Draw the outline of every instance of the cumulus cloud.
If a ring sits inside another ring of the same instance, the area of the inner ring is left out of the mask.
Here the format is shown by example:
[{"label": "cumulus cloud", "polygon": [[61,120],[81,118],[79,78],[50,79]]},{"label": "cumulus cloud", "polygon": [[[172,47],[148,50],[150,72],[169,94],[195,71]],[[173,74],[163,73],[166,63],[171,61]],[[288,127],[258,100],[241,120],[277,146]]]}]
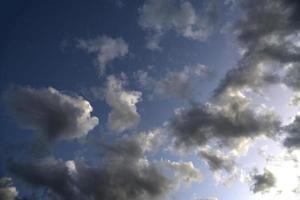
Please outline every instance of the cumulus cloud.
[{"label": "cumulus cloud", "polygon": [[135,138],[124,138],[112,144],[107,144],[102,147],[103,159],[95,166],[89,165],[81,161],[71,161],[63,162],[62,160],[48,159],[38,161],[19,163],[13,161],[8,164],[10,170],[13,174],[34,186],[41,186],[49,189],[61,199],[68,199],[81,200],[94,199],[113,200],[122,199],[126,200],[151,199],[163,199],[170,190],[172,186],[172,181],[162,174],[156,164],[151,162],[144,157],[143,150]]},{"label": "cumulus cloud", "polygon": [[262,109],[257,109],[250,103],[248,99],[240,94],[232,94],[232,96],[222,100],[221,103],[210,103],[203,105],[192,105],[191,107],[179,109],[175,112],[175,115],[168,125],[173,136],[175,136],[175,144],[180,147],[184,147],[188,149],[195,147],[203,147],[213,141],[222,147],[235,148],[239,147],[241,143],[243,143],[245,139],[251,139],[263,135],[272,137],[279,129],[280,124],[277,115],[273,112],[269,110],[261,108]]},{"label": "cumulus cloud", "polygon": [[217,22],[218,16],[218,6],[219,6],[217,1],[211,1],[207,3],[206,8],[198,12],[194,7],[189,1],[163,0],[146,0],[143,6],[139,10],[140,15],[138,22],[141,27],[145,30],[150,32],[150,37],[148,38],[148,42],[147,47],[151,49],[160,49],[159,43],[161,38],[166,32],[170,31],[174,31],[179,35],[183,37],[195,40],[203,41],[210,35],[214,28]]},{"label": "cumulus cloud", "polygon": [[[245,16],[240,19],[234,26],[239,41],[244,51],[237,67],[229,71],[221,83],[216,91],[217,95],[221,94],[228,89],[234,89],[241,90],[245,88],[258,89],[266,85],[277,83],[281,81],[278,71],[283,70],[279,66],[291,63],[297,63],[300,61],[299,34],[300,29],[299,18],[299,1],[271,0],[248,0],[240,2],[242,8],[245,12]],[[289,86],[295,87],[298,83],[294,81],[298,79],[297,67],[288,71],[285,81]]]},{"label": "cumulus cloud", "polygon": [[127,129],[132,128],[136,126],[140,120],[140,116],[137,110],[136,104],[141,100],[142,93],[137,91],[130,91],[123,88],[124,81],[121,80],[112,75],[107,78],[107,82],[105,94],[105,99],[107,103],[113,110],[109,113],[108,124],[110,129],[117,132],[121,132]]},{"label": "cumulus cloud", "polygon": [[18,196],[18,192],[14,186],[13,185],[12,179],[8,177],[2,177],[4,178],[0,178],[0,199],[3,200],[16,200]]},{"label": "cumulus cloud", "polygon": [[29,87],[16,87],[10,89],[3,93],[3,97],[11,114],[24,128],[34,130],[48,139],[67,139],[78,138],[84,136],[97,125],[99,121],[97,117],[91,116],[92,108],[88,101],[79,96],[70,96],[60,92],[52,87],[46,88],[36,89]]},{"label": "cumulus cloud", "polygon": [[200,64],[185,66],[182,70],[174,71],[170,71],[172,70],[167,71],[166,75],[160,79],[155,78],[151,76],[145,71],[138,71],[136,75],[137,79],[141,86],[147,90],[151,91],[155,96],[166,97],[170,96],[190,100],[192,100],[193,96],[193,91],[192,87],[194,79],[210,76],[211,74],[207,66]]},{"label": "cumulus cloud", "polygon": [[263,174],[255,174],[251,177],[253,182],[252,189],[251,189],[254,193],[261,192],[265,192],[269,190],[270,188],[274,187],[276,183],[276,179],[275,177],[270,171],[266,170],[265,170]]},{"label": "cumulus cloud", "polygon": [[165,166],[173,171],[178,180],[182,180],[187,183],[195,182],[199,182],[202,181],[202,175],[199,169],[196,168],[192,162],[177,162],[168,160],[163,162],[164,166]]},{"label": "cumulus cloud", "polygon": [[106,36],[101,36],[94,39],[89,39],[85,40],[81,39],[78,42],[78,48],[80,48],[84,50],[88,53],[96,55],[96,61],[100,68],[100,72],[102,75],[105,71],[107,65],[114,60],[118,58],[123,57],[127,55],[129,51],[128,48],[128,44],[121,38],[114,38]]}]

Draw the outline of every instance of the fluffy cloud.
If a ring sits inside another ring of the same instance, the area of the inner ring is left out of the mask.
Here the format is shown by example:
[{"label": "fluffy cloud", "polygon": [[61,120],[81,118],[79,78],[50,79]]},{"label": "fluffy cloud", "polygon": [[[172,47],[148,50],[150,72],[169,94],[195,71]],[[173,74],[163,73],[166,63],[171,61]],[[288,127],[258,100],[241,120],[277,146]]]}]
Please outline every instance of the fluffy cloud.
[{"label": "fluffy cloud", "polygon": [[179,179],[177,180],[182,180],[188,183],[193,182],[200,182],[202,179],[202,175],[200,171],[194,166],[192,162],[178,162],[168,160],[163,162],[163,164],[168,168],[172,170],[175,174],[175,176]]},{"label": "fluffy cloud", "polygon": [[192,84],[195,79],[205,77],[211,74],[206,66],[201,64],[196,64],[198,65],[185,66],[183,70],[173,71],[168,70],[166,74],[163,78],[157,79],[149,76],[148,72],[142,71],[138,71],[137,76],[138,81],[142,87],[146,89],[151,91],[154,95],[164,97],[172,96],[183,99],[192,100],[193,96]]},{"label": "fluffy cloud", "polygon": [[102,75],[105,71],[107,64],[114,60],[118,58],[123,57],[128,54],[129,50],[128,49],[128,44],[121,38],[113,38],[106,36],[102,36],[94,39],[80,40],[78,42],[78,47],[84,50],[88,53],[95,54],[97,57],[97,62],[100,68],[100,72]]},{"label": "fluffy cloud", "polygon": [[124,89],[122,80],[117,79],[115,76],[109,76],[107,79],[107,84],[105,94],[105,99],[107,103],[112,109],[112,110],[109,114],[108,124],[110,129],[117,132],[121,132],[127,129],[135,127],[138,123],[140,119],[140,116],[137,110],[136,104],[140,101],[141,97],[141,92],[135,91],[129,91]]},{"label": "fluffy cloud", "polygon": [[16,200],[18,196],[18,193],[15,187],[13,186],[12,185],[12,179],[7,177],[3,177],[5,178],[0,178],[0,199],[3,200]]},{"label": "fluffy cloud", "polygon": [[[238,89],[251,88],[258,89],[261,87],[269,84],[278,83],[280,79],[278,70],[283,69],[275,66],[291,63],[296,63],[300,61],[299,34],[300,29],[299,18],[299,2],[292,0],[287,1],[283,0],[248,0],[241,2],[242,8],[245,12],[245,16],[235,24],[235,29],[240,43],[244,51],[237,67],[229,71],[224,79],[216,91],[217,96],[228,89]],[[289,85],[293,87],[297,84],[295,80],[299,79],[296,67],[292,69],[288,71],[288,75],[285,81]]]},{"label": "fluffy cloud", "polygon": [[67,139],[78,138],[84,136],[97,125],[99,121],[97,117],[91,116],[92,108],[89,102],[78,96],[74,96],[74,97],[66,95],[51,87],[47,88],[36,89],[29,87],[15,87],[4,92],[3,97],[11,113],[24,128],[35,130],[48,139]]},{"label": "fluffy cloud", "polygon": [[190,107],[177,110],[174,117],[169,123],[170,132],[175,136],[175,144],[178,146],[182,146],[186,148],[203,147],[213,141],[224,147],[235,148],[239,147],[242,142],[246,139],[251,139],[263,135],[270,136],[270,137],[277,133],[280,124],[276,115],[272,112],[266,109],[255,109],[255,107],[251,105],[248,99],[240,94],[231,94],[233,95],[225,99],[220,103],[200,105],[194,105]]},{"label": "fluffy cloud", "polygon": [[217,1],[210,1],[207,5],[206,9],[201,12],[204,12],[200,15],[189,1],[163,0],[147,0],[144,4],[139,10],[140,14],[138,22],[141,27],[145,30],[150,31],[151,35],[148,42],[147,47],[151,49],[156,49],[160,48],[159,42],[163,34],[169,31],[175,31],[179,35],[189,39],[198,40],[202,41],[206,39],[213,30],[217,20],[218,16],[218,6]]},{"label": "fluffy cloud", "polygon": [[259,192],[263,192],[267,191],[271,188],[275,186],[276,180],[275,176],[269,171],[267,170],[265,170],[263,174],[256,174],[252,176],[253,185],[252,186],[252,191],[255,193]]},{"label": "fluffy cloud", "polygon": [[157,199],[164,198],[165,194],[172,188],[172,181],[165,177],[160,171],[158,166],[148,160],[144,157],[143,150],[135,139],[128,138],[122,139],[110,145],[106,145],[102,146],[103,160],[96,166],[91,166],[79,161],[72,161],[64,162],[60,160],[48,159],[41,161],[22,163],[10,162],[8,165],[11,172],[25,181],[34,186],[43,186],[51,190],[55,194],[62,199],[86,200],[91,199],[115,200],[120,199],[126,200],[149,199]]}]

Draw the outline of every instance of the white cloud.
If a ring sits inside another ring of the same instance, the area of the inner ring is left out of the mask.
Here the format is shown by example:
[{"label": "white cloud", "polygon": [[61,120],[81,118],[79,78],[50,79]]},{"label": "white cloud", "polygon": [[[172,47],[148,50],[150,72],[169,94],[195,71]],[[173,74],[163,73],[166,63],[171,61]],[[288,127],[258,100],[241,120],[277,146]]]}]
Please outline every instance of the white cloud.
[{"label": "white cloud", "polygon": [[82,49],[87,51],[88,53],[95,54],[97,57],[97,64],[98,64],[100,68],[100,72],[102,75],[105,71],[107,64],[114,60],[118,58],[123,57],[128,54],[129,50],[128,49],[128,44],[121,38],[114,38],[106,36],[102,36],[94,39],[90,39],[84,40],[82,39],[78,41],[78,47]]},{"label": "white cloud", "polygon": [[140,120],[140,116],[137,110],[136,104],[141,100],[142,93],[137,91],[129,91],[124,89],[122,80],[117,79],[115,76],[112,75],[107,78],[107,85],[105,93],[105,99],[107,103],[113,110],[109,113],[108,125],[110,129],[117,132],[121,132],[127,129],[132,128],[136,126]]}]

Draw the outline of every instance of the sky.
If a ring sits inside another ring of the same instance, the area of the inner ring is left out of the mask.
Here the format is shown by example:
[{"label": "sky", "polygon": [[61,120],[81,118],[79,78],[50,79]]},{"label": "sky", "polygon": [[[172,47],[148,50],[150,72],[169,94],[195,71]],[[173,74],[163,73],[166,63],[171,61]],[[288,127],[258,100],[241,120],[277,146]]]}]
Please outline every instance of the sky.
[{"label": "sky", "polygon": [[84,0],[44,0],[11,0],[0,2],[0,200],[276,200],[300,200],[300,3],[296,0]]}]

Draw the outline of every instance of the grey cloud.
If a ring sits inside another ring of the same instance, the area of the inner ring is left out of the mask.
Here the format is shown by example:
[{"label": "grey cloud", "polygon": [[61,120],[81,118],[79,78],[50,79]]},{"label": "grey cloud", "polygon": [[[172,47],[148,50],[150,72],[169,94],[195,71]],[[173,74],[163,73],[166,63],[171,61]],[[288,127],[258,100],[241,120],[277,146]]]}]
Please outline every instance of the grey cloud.
[{"label": "grey cloud", "polygon": [[105,71],[107,64],[118,58],[123,57],[127,55],[129,51],[128,48],[128,44],[121,38],[114,38],[106,36],[102,36],[94,39],[90,39],[84,40],[82,39],[78,41],[78,48],[80,48],[86,51],[91,54],[95,54],[97,59],[97,62],[100,68],[100,72],[102,75]]},{"label": "grey cloud", "polygon": [[[300,24],[296,19],[298,18],[299,4],[295,1],[273,0],[248,0],[240,2],[242,8],[245,12],[245,16],[235,24],[235,29],[239,41],[245,51],[240,60],[237,67],[229,71],[226,76],[221,82],[220,86],[216,89],[216,95],[221,94],[228,89],[236,89],[238,90],[246,88],[258,89],[266,85],[272,84],[280,82],[280,78],[277,72],[281,69],[275,67],[276,63],[280,65],[297,62],[300,62],[300,49],[295,41],[299,39]],[[268,69],[268,65],[271,65],[271,69]]]},{"label": "grey cloud", "polygon": [[270,171],[266,170],[265,170],[263,174],[256,174],[251,177],[251,178],[253,182],[252,189],[251,189],[254,193],[261,192],[265,192],[269,190],[270,188],[274,187],[276,183],[276,179],[275,177]]},{"label": "grey cloud", "polygon": [[284,141],[284,145],[287,147],[292,148],[299,148],[300,146],[300,116],[298,115],[296,115],[294,120],[288,125],[283,128],[283,129],[287,134],[287,135]]},{"label": "grey cloud", "polygon": [[15,175],[34,186],[46,187],[58,196],[61,200],[74,199],[83,200],[87,199],[102,200],[114,200],[121,199],[126,200],[149,199],[161,199],[168,193],[172,186],[172,181],[165,177],[159,170],[158,166],[144,158],[143,150],[139,144],[135,139],[125,138],[114,143],[102,146],[103,159],[95,166],[88,165],[85,163],[77,161],[72,161],[64,162],[60,160],[48,159],[48,160],[23,163],[10,162],[8,166],[10,171]]},{"label": "grey cloud", "polygon": [[211,77],[212,74],[206,66],[201,64],[195,64],[197,65],[184,66],[183,70],[173,71],[169,70],[162,78],[159,79],[151,77],[148,72],[144,71],[139,71],[136,75],[138,81],[143,88],[151,92],[154,96],[165,97],[175,97],[191,101],[193,98],[193,91],[192,89],[193,81],[200,79],[204,77]]},{"label": "grey cloud", "polygon": [[84,136],[97,125],[99,121],[97,117],[91,116],[92,108],[88,101],[79,96],[74,96],[74,97],[66,95],[51,87],[47,88],[36,89],[29,87],[16,87],[10,89],[3,93],[3,97],[7,105],[10,112],[23,127],[28,129],[35,130],[48,139],[67,139],[78,138]]},{"label": "grey cloud", "polygon": [[12,179],[8,177],[2,177],[4,178],[0,178],[0,199],[3,200],[17,200],[18,196],[18,192],[14,186],[13,185]]},{"label": "grey cloud", "polygon": [[129,91],[124,89],[122,80],[118,79],[114,76],[109,76],[107,79],[107,83],[105,93],[105,99],[107,103],[112,109],[112,110],[109,114],[108,124],[110,129],[117,132],[121,132],[127,129],[132,128],[136,126],[140,120],[140,116],[137,110],[136,104],[141,100],[142,93],[137,91]]},{"label": "grey cloud", "polygon": [[284,83],[291,88],[296,91],[300,91],[300,63],[296,63],[289,66],[286,70],[286,75],[284,79]]},{"label": "grey cloud", "polygon": [[235,161],[233,157],[227,156],[218,151],[213,151],[212,149],[204,148],[206,149],[201,149],[199,152],[199,156],[204,160],[212,171],[215,172],[222,170],[224,170],[229,173],[233,173],[236,169],[236,165]]},{"label": "grey cloud", "polygon": [[175,31],[177,34],[190,39],[203,41],[210,35],[214,28],[217,22],[218,16],[218,1],[211,1],[207,4],[206,9],[202,10],[200,15],[189,1],[163,0],[147,0],[144,4],[139,10],[140,14],[138,22],[141,27],[145,30],[150,32],[150,40],[147,46],[151,49],[158,49],[160,48],[159,44],[160,40],[164,33],[168,31]]},{"label": "grey cloud", "polygon": [[258,113],[246,98],[235,95],[221,102],[227,102],[220,105],[216,104],[194,105],[189,108],[179,109],[173,118],[169,123],[170,132],[175,136],[175,144],[178,146],[182,146],[186,148],[199,147],[203,147],[210,142],[215,141],[223,147],[235,148],[241,142],[245,139],[251,139],[263,135],[270,136],[274,136],[279,129],[280,123],[277,116],[271,111],[263,109]]}]

